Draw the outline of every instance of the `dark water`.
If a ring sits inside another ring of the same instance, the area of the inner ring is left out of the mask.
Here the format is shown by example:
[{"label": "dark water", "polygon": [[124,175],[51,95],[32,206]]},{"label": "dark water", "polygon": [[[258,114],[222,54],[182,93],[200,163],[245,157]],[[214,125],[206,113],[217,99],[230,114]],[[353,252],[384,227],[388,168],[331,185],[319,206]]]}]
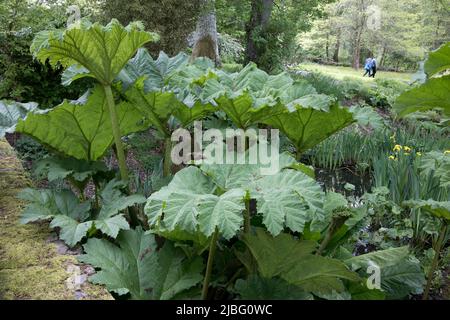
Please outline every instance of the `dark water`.
[{"label": "dark water", "polygon": [[[316,169],[316,178],[319,183],[325,191],[332,191],[344,194],[348,197],[349,196],[353,196],[358,198],[362,196],[365,192],[370,192],[371,188],[371,178],[369,173],[358,173],[346,168],[335,169],[337,170],[320,169]],[[349,190],[345,188],[346,183],[354,185],[354,190]]]}]

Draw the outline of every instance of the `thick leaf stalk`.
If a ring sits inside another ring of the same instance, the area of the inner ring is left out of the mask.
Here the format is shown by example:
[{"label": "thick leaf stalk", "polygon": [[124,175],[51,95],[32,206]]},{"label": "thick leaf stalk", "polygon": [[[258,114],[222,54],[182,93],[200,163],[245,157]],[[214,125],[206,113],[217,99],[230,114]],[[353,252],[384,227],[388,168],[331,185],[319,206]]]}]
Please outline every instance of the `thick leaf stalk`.
[{"label": "thick leaf stalk", "polygon": [[251,227],[251,221],[250,202],[250,196],[247,191],[247,193],[245,198],[245,202],[244,221],[244,233],[246,234],[250,233]]},{"label": "thick leaf stalk", "polygon": [[172,165],[171,160],[171,156],[172,142],[170,137],[169,137],[165,139],[164,146],[164,150],[163,169],[163,177],[167,177],[171,175],[171,167]]},{"label": "thick leaf stalk", "polygon": [[323,251],[325,250],[335,234],[350,217],[350,213],[349,215],[347,211],[338,212],[334,213],[331,222],[324,239],[323,240],[319,248],[316,253],[316,255],[322,255]]},{"label": "thick leaf stalk", "polygon": [[202,291],[202,300],[206,300],[208,296],[208,292],[210,280],[211,277],[214,258],[217,246],[218,236],[219,238],[219,231],[217,227],[211,239],[208,257],[207,266],[204,281]]},{"label": "thick leaf stalk", "polygon": [[110,85],[105,85],[104,88],[105,93],[109,111],[110,113],[110,117],[114,139],[116,148],[120,172],[122,180],[128,182],[128,171],[127,169],[125,155],[121,138],[119,123],[117,115],[116,108],[112,91]]},{"label": "thick leaf stalk", "polygon": [[438,265],[439,258],[440,254],[440,252],[444,243],[444,240],[447,232],[448,224],[444,221],[440,232],[438,240],[435,247],[435,252],[431,267],[428,274],[426,287],[424,291],[423,298],[423,300],[428,300],[434,273]]}]

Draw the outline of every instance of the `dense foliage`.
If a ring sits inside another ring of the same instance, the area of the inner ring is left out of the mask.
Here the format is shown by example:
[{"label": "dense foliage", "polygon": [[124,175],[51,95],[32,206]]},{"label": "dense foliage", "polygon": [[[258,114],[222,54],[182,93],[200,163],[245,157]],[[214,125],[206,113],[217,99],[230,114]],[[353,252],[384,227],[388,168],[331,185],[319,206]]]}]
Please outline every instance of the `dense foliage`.
[{"label": "dense foliage", "polygon": [[413,0],[398,1],[378,0],[341,0],[325,6],[325,18],[316,20],[312,29],[306,33],[299,34],[297,39],[302,51],[303,56],[315,60],[319,60],[329,63],[345,64],[357,67],[363,66],[367,57],[376,57],[380,67],[396,70],[416,70],[417,63],[425,59],[425,54],[429,51],[437,48],[450,40],[448,32],[450,24],[448,12],[450,4],[448,0],[434,0],[425,2]]}]

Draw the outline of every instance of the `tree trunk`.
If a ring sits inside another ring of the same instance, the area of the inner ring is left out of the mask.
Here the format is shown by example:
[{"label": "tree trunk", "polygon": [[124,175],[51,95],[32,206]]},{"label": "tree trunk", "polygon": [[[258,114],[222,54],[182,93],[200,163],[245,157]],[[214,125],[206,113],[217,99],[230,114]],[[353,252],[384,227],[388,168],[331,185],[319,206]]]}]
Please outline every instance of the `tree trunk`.
[{"label": "tree trunk", "polygon": [[329,42],[330,35],[331,34],[327,33],[326,40],[326,57],[327,63],[330,59],[330,53],[329,46],[330,44],[329,45],[330,40]]},{"label": "tree trunk", "polygon": [[206,57],[214,61],[216,66],[220,66],[221,62],[219,53],[218,38],[215,9],[215,0],[201,0],[201,12],[198,19],[194,39],[194,44],[191,58],[191,62],[200,57]]},{"label": "tree trunk", "polygon": [[341,31],[339,28],[337,31],[337,37],[334,52],[333,56],[333,60],[335,63],[339,63],[339,56],[341,41]]},{"label": "tree trunk", "polygon": [[379,61],[379,67],[383,66],[385,61],[387,51],[386,46],[385,44],[383,47],[383,48],[380,60]]},{"label": "tree trunk", "polygon": [[353,48],[353,58],[352,67],[357,70],[360,68],[360,64],[361,46],[361,40],[359,35],[357,35],[357,37],[355,40]]},{"label": "tree trunk", "polygon": [[360,67],[361,50],[361,46],[362,36],[364,31],[364,27],[367,21],[367,14],[366,12],[367,8],[367,4],[365,0],[360,0],[358,4],[358,16],[356,19],[356,24],[354,32],[355,36],[353,44],[353,58],[352,65],[354,69],[358,70]]},{"label": "tree trunk", "polygon": [[[273,0],[252,0],[251,14],[249,23],[247,24],[246,33],[247,38],[246,57],[246,61],[247,63],[251,61],[258,63],[260,58],[264,52],[264,48],[259,48],[255,40],[256,36],[259,37],[264,37],[264,33],[266,30],[269,24],[274,2]],[[261,33],[257,35],[255,33],[258,31]]]}]

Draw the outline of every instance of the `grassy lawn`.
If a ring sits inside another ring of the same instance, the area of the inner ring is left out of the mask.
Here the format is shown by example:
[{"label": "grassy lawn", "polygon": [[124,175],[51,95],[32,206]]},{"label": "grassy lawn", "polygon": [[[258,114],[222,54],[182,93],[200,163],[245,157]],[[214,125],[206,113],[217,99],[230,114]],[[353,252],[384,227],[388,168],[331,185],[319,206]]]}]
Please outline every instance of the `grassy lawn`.
[{"label": "grassy lawn", "polygon": [[[362,77],[364,71],[362,68],[357,71],[352,68],[348,67],[335,66],[323,65],[311,63],[303,63],[298,66],[298,69],[302,70],[320,72],[336,78],[337,79],[341,80],[346,77],[358,78],[364,81],[373,81],[373,78],[366,77]],[[413,74],[411,73],[390,72],[382,71],[378,71],[376,75],[377,78],[386,79],[392,79],[397,80],[410,81]]]}]

